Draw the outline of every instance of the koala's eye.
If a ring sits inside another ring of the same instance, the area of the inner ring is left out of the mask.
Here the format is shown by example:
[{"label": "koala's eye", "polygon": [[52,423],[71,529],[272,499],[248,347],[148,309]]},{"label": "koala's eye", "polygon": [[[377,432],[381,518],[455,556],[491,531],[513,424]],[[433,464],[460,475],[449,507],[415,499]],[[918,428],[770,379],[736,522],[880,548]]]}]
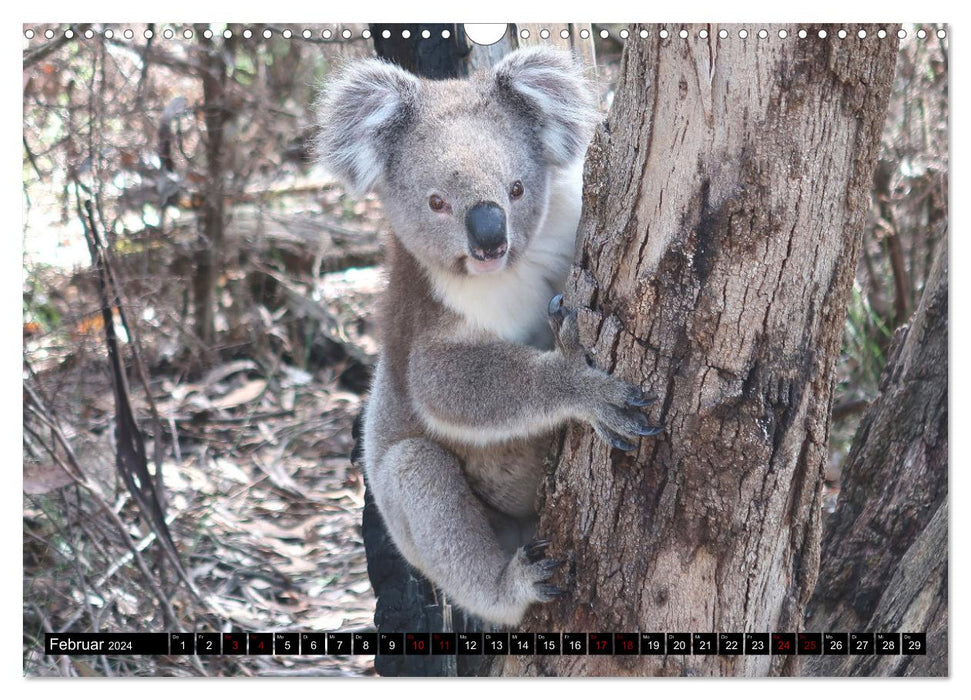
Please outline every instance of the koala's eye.
[{"label": "koala's eye", "polygon": [[517,179],[511,186],[509,191],[509,195],[511,199],[518,199],[522,197],[524,193],[524,187],[521,181]]},{"label": "koala's eye", "polygon": [[429,198],[428,203],[431,210],[437,212],[441,212],[445,210],[447,206],[447,204],[444,199],[437,195],[432,194]]}]

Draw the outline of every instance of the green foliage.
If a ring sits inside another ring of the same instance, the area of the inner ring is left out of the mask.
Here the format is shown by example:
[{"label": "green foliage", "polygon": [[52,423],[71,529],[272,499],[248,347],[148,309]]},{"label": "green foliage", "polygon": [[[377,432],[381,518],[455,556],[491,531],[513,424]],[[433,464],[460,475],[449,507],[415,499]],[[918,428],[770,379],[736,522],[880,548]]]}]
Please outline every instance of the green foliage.
[{"label": "green foliage", "polygon": [[886,351],[893,334],[890,329],[889,322],[874,311],[868,296],[864,294],[858,282],[854,282],[847,314],[844,336],[843,354],[849,368],[850,383],[858,393],[864,396],[871,396],[876,393],[880,375],[886,363]]},{"label": "green foliage", "polygon": [[[47,333],[59,327],[62,317],[57,305],[52,301],[47,292],[46,278],[43,274],[43,269],[28,270],[24,269],[25,288],[23,297],[22,314],[24,324],[36,324],[38,332]],[[42,269],[45,266],[37,266]]]}]

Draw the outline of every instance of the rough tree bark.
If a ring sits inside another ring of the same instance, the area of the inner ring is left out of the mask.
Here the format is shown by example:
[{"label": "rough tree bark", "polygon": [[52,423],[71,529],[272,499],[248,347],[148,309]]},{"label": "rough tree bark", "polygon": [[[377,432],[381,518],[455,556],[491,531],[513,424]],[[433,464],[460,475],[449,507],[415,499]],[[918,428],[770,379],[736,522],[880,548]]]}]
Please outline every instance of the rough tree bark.
[{"label": "rough tree bark", "polygon": [[[847,27],[847,39],[833,39],[839,27],[789,27],[785,40],[769,25],[766,39],[738,37],[738,27],[687,26],[691,39],[659,39],[657,27],[631,29],[612,112],[588,152],[581,240],[566,302],[579,309],[582,338],[600,365],[659,394],[655,416],[667,424],[665,435],[643,441],[636,455],[609,450],[584,426],[571,426],[543,489],[540,534],[553,542],[552,554],[569,562],[560,582],[572,590],[560,603],[535,607],[521,628],[538,631],[798,631],[816,579],[819,555],[821,478],[826,458],[835,361],[840,349],[847,299],[856,266],[875,159],[895,64],[895,27],[887,27],[887,39],[875,40],[876,26]],[[758,675],[791,671],[778,656],[539,656],[507,658],[502,672],[511,675]],[[871,39],[856,38],[861,27]]]},{"label": "rough tree bark", "polygon": [[943,239],[921,301],[909,325],[898,331],[895,348],[881,381],[881,393],[865,413],[848,456],[836,510],[827,523],[824,535],[820,575],[807,615],[807,627],[815,630],[927,632],[926,656],[827,656],[809,661],[805,670],[814,675],[947,676],[948,541],[947,532],[948,404],[948,281],[947,241]]}]

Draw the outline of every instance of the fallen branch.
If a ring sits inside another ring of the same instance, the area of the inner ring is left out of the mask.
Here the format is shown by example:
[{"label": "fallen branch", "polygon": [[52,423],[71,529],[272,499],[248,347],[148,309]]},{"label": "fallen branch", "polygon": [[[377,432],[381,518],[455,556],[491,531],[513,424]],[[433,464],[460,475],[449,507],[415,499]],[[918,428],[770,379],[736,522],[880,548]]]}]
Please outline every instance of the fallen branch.
[{"label": "fallen branch", "polygon": [[[144,442],[133,413],[118,341],[115,331],[112,309],[121,306],[118,294],[109,295],[109,288],[113,281],[106,264],[106,256],[97,234],[91,202],[86,200],[82,211],[80,192],[76,191],[78,213],[92,260],[98,275],[98,284],[109,363],[111,367],[116,409],[116,466],[128,490],[158,536],[158,540],[177,573],[193,595],[203,601],[183,567],[167,525],[163,508],[152,477],[148,471]],[[163,596],[167,616],[172,612]],[[174,624],[176,619],[172,616],[167,622]]]}]

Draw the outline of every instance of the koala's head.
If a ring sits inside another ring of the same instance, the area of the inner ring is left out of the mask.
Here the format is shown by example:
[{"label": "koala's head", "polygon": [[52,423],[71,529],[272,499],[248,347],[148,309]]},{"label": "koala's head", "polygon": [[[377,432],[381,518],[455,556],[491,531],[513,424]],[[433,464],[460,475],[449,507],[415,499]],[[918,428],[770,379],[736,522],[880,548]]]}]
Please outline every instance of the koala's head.
[{"label": "koala's head", "polygon": [[568,52],[536,47],[513,52],[490,72],[478,74],[465,81],[425,81],[387,62],[371,59],[351,63],[327,87],[318,104],[320,134],[317,141],[317,155],[354,196],[375,189],[399,240],[420,262],[462,275],[488,274],[515,262],[543,221],[548,207],[551,177],[558,169],[571,166],[584,155],[597,115],[593,93]]}]

